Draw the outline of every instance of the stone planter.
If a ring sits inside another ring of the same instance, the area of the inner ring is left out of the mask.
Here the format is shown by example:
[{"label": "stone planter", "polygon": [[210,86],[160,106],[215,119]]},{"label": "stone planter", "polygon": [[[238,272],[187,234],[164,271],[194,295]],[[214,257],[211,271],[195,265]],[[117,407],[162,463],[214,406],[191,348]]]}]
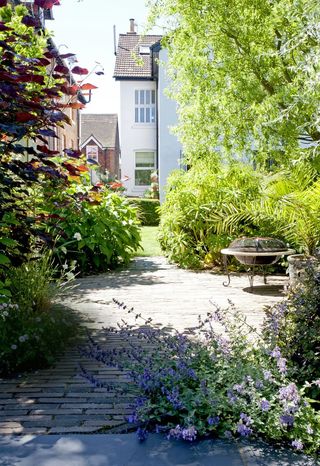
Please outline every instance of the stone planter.
[{"label": "stone planter", "polygon": [[288,269],[289,275],[290,289],[295,287],[303,282],[305,276],[305,272],[308,265],[313,265],[320,264],[319,260],[316,257],[303,254],[296,254],[288,256],[288,261],[289,265]]}]

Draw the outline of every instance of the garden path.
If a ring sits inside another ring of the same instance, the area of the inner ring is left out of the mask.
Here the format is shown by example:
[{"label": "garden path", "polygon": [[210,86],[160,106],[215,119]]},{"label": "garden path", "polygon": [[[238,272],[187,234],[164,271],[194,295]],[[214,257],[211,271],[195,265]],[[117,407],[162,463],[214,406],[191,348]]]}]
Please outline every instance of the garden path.
[{"label": "garden path", "polygon": [[[105,338],[102,326],[115,326],[120,319],[129,317],[113,303],[113,298],[124,302],[146,317],[152,317],[153,323],[172,327],[181,330],[196,326],[199,314],[203,316],[212,309],[211,300],[221,306],[227,306],[229,298],[246,315],[249,323],[260,326],[264,313],[264,306],[273,304],[283,297],[282,287],[287,281],[286,277],[269,277],[270,285],[263,285],[262,277],[256,277],[254,291],[250,294],[247,276],[233,276],[229,288],[223,286],[224,276],[215,274],[209,271],[195,272],[180,269],[167,263],[163,257],[135,258],[128,268],[96,276],[87,277],[77,280],[77,287],[61,299],[64,305],[79,311],[86,317],[86,325],[99,341]],[[121,396],[104,388],[93,388],[84,380],[79,377],[79,362],[99,376],[103,382],[126,382],[125,374],[112,368],[101,367],[95,362],[80,357],[78,348],[70,348],[55,367],[0,382],[0,434],[38,434],[89,433],[105,431],[111,432],[124,431],[126,424],[126,415],[131,412],[130,405],[131,398],[127,395]],[[108,345],[118,345],[123,344],[116,335],[108,335]]]}]

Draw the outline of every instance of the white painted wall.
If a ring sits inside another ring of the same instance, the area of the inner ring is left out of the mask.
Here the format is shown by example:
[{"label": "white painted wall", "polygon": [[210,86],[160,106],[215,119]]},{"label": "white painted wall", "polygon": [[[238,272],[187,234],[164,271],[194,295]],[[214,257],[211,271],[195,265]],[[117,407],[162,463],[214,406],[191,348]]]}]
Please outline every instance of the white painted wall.
[{"label": "white painted wall", "polygon": [[171,134],[170,127],[177,125],[177,111],[176,102],[170,99],[165,95],[164,90],[168,87],[169,81],[165,71],[165,69],[161,62],[167,63],[167,49],[161,49],[159,55],[160,64],[159,69],[158,96],[158,115],[159,131],[158,136],[159,166],[159,180],[160,202],[163,202],[165,197],[165,189],[167,178],[171,171],[180,168],[180,160],[182,151],[182,147],[175,135]]},{"label": "white painted wall", "polygon": [[121,178],[128,176],[130,180],[123,182],[126,189],[126,195],[131,196],[142,196],[149,186],[135,186],[134,180],[135,160],[135,151],[152,151],[156,152],[157,148],[156,139],[156,123],[135,123],[135,90],[156,90],[156,83],[153,81],[124,81],[120,80],[120,103],[119,126],[119,130],[121,154]]}]

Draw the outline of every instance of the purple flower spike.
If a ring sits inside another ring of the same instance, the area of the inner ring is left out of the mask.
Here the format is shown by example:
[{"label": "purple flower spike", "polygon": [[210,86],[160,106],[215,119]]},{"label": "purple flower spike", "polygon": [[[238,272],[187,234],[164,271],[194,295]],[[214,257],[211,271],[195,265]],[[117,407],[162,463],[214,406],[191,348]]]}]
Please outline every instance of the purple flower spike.
[{"label": "purple flower spike", "polygon": [[197,435],[197,431],[194,426],[191,426],[191,427],[183,429],[182,432],[182,438],[185,440],[189,441],[193,441],[195,440]]},{"label": "purple flower spike", "polygon": [[280,422],[282,425],[291,427],[294,423],[294,416],[287,414],[283,414],[285,415],[280,416]]},{"label": "purple flower spike", "polygon": [[279,393],[279,399],[286,402],[291,402],[296,405],[298,404],[300,400],[300,396],[297,387],[295,383],[290,383],[288,386],[280,388]]},{"label": "purple flower spike", "polygon": [[252,429],[244,424],[240,423],[239,423],[237,427],[237,431],[240,435],[241,436],[250,436],[252,433]]},{"label": "purple flower spike", "polygon": [[304,447],[303,443],[299,440],[294,440],[294,442],[293,440],[291,444],[292,446],[292,447],[298,450],[302,450]]},{"label": "purple flower spike", "polygon": [[260,406],[262,411],[268,411],[270,408],[270,404],[268,400],[264,399],[262,400],[261,401]]},{"label": "purple flower spike", "polygon": [[213,417],[209,417],[207,420],[209,425],[214,426],[218,425],[220,420],[220,417],[219,416],[215,416]]}]

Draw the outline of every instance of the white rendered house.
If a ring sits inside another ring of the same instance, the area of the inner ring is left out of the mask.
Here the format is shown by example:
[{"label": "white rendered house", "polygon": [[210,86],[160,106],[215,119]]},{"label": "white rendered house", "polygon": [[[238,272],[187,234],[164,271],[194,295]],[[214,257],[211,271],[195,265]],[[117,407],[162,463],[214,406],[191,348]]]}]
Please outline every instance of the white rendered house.
[{"label": "white rendered house", "polygon": [[126,195],[141,197],[150,186],[151,182],[151,173],[158,169],[160,196],[163,201],[164,186],[169,172],[175,168],[179,168],[179,159],[181,155],[181,148],[175,136],[171,135],[170,128],[177,120],[175,103],[167,98],[163,91],[167,84],[164,70],[158,68],[158,57],[161,61],[166,58],[166,51],[161,49],[160,41],[162,36],[156,35],[138,35],[135,31],[133,18],[130,22],[130,32],[119,35],[114,77],[119,82],[120,88],[120,101],[119,128],[121,155],[121,178],[129,178],[124,184],[126,188]]}]

